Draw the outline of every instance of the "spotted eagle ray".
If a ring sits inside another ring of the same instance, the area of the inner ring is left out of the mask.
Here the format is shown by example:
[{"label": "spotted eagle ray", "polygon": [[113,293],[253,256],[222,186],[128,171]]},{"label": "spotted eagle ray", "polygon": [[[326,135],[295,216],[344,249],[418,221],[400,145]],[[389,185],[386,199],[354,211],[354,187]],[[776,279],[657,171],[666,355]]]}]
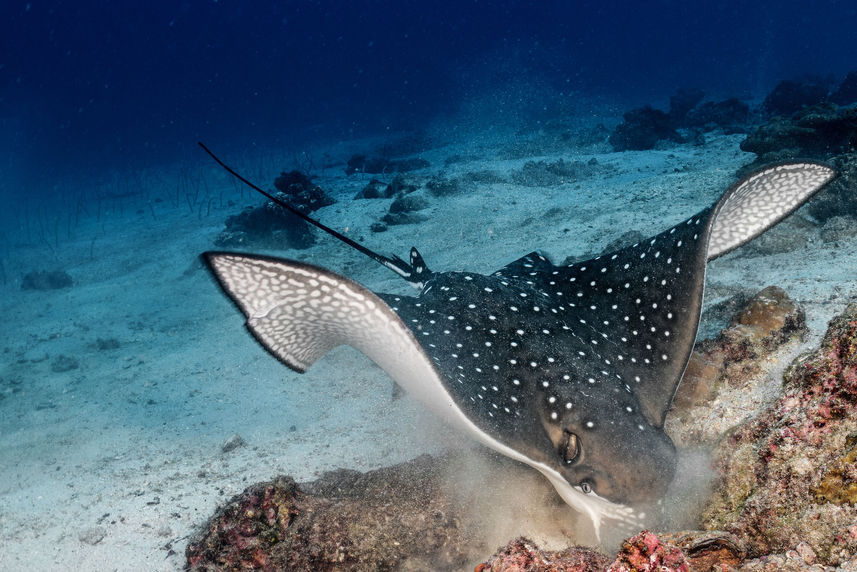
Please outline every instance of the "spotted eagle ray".
[{"label": "spotted eagle ray", "polygon": [[663,232],[625,248],[581,262],[557,266],[535,251],[490,274],[430,271],[415,247],[410,250],[410,261],[382,256],[325,226],[246,180],[201,145],[221,166],[265,196],[393,270],[421,291],[417,296],[399,296],[374,292],[329,270],[292,260],[240,253],[206,252],[203,256],[225,292],[246,316],[246,327],[264,348],[293,370],[302,373],[334,347],[350,344],[380,366],[392,379],[440,417],[481,444],[541,471],[568,505],[590,517],[599,538],[602,518],[627,526],[638,526],[646,515],[634,507],[648,506],[664,497],[676,471],[677,451],[663,428],[666,415],[690,357],[699,326],[707,262],[745,244],[787,216],[835,177],[835,171],[820,162],[781,163],[751,174],[732,186],[711,206]]}]

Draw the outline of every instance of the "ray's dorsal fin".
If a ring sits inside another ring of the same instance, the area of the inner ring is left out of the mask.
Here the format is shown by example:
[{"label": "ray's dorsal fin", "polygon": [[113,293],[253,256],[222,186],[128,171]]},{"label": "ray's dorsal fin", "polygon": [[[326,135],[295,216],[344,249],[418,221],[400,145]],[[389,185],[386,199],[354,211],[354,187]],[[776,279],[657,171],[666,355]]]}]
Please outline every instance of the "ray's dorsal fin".
[{"label": "ray's dorsal fin", "polygon": [[276,204],[289,211],[303,220],[355,249],[401,276],[416,288],[421,289],[425,281],[429,277],[430,273],[418,251],[412,247],[410,255],[411,263],[409,264],[396,255],[388,257],[375,252],[308,216],[286,201],[267,192],[247,179],[225,163],[217,156],[202,142],[198,142],[199,146],[226,171],[243,183]]},{"label": "ray's dorsal fin", "polygon": [[498,277],[515,275],[520,276],[528,275],[535,276],[549,272],[554,268],[548,259],[543,256],[539,251],[533,251],[496,271],[491,275]]}]

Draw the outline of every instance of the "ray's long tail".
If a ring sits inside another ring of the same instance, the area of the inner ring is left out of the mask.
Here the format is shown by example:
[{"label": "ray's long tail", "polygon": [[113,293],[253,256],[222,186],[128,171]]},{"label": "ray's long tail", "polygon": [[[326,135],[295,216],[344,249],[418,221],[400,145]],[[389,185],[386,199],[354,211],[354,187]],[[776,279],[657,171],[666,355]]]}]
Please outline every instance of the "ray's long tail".
[{"label": "ray's long tail", "polygon": [[355,249],[404,278],[416,288],[422,288],[425,281],[431,273],[428,269],[418,251],[412,247],[410,251],[410,263],[395,255],[390,257],[379,254],[365,247],[346,236],[310,217],[286,201],[264,190],[247,179],[224,162],[216,155],[202,142],[198,142],[199,146],[226,171],[243,183],[263,196],[307,222]]}]

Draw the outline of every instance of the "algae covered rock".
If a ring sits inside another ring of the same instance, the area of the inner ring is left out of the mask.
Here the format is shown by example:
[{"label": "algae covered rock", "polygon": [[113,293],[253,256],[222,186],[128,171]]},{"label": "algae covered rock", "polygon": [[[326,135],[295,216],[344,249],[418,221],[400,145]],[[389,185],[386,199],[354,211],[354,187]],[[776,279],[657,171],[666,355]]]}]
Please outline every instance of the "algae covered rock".
[{"label": "algae covered rock", "polygon": [[274,184],[285,200],[304,214],[308,214],[320,208],[334,204],[334,200],[319,186],[313,183],[309,176],[299,171],[294,170],[289,172],[282,172],[280,176],[275,179]]},{"label": "algae covered rock", "polygon": [[186,553],[188,569],[196,572],[220,570],[281,570],[304,571],[328,570],[457,569],[474,558],[473,551],[485,550],[461,524],[460,509],[441,489],[441,478],[446,467],[443,461],[424,455],[410,462],[365,473],[347,470],[332,471],[313,483],[298,484],[288,476],[251,486],[220,509],[189,544]]},{"label": "algae covered rock", "polygon": [[604,570],[610,561],[607,556],[591,548],[576,546],[557,551],[541,549],[532,540],[522,537],[513,540],[499,550],[485,562],[474,568],[478,572],[590,572]]},{"label": "algae covered rock", "polygon": [[805,312],[778,286],[768,286],[746,301],[734,315],[728,327],[723,329],[717,337],[699,342],[693,352],[674,399],[674,407],[679,415],[684,415],[695,405],[711,400],[721,385],[727,384],[733,387],[740,387],[751,377],[761,371],[760,362],[785,343],[803,336],[807,330]]},{"label": "algae covered rock", "polygon": [[840,154],[853,152],[857,143],[857,108],[842,108],[830,103],[821,103],[801,110],[790,116],[776,116],[767,123],[760,126],[741,143],[741,149],[759,155],[759,159],[755,164],[791,158],[810,158],[824,160]]},{"label": "algae covered rock", "polygon": [[614,131],[609,137],[609,142],[615,151],[638,150],[645,150],[654,148],[658,141],[665,140],[680,142],[681,138],[674,126],[668,113],[653,108],[649,106],[631,110],[623,114],[624,121],[616,127]]},{"label": "algae covered rock", "polygon": [[215,238],[214,244],[220,247],[236,248],[305,249],[313,245],[315,241],[310,225],[293,213],[272,202],[268,202],[258,207],[250,207],[238,214],[227,217],[225,221],[226,229]]},{"label": "algae covered rock", "polygon": [[810,106],[823,102],[827,99],[829,88],[828,83],[817,78],[810,78],[802,81],[788,80],[781,81],[766,97],[761,108],[770,115],[788,115]]},{"label": "algae covered rock", "polygon": [[[334,471],[311,483],[297,484],[287,476],[252,486],[226,504],[189,543],[186,553],[189,570],[462,570],[475,568],[480,571],[678,571],[717,570],[754,571],[829,570],[824,566],[839,566],[841,571],[857,569],[857,306],[856,302],[832,322],[818,350],[795,361],[786,372],[782,396],[721,440],[713,462],[719,477],[699,520],[705,530],[670,532],[643,531],[625,540],[614,558],[590,548],[572,546],[558,550],[542,549],[527,538],[516,538],[487,558],[492,549],[478,530],[478,524],[449,487],[450,458],[423,456],[407,463],[364,473],[348,470]],[[735,315],[719,342],[723,360],[714,372],[720,376],[734,366],[721,385],[730,386],[745,367],[751,369],[775,347],[803,331],[802,311],[779,289],[770,286],[748,301]]]},{"label": "algae covered rock", "polygon": [[820,348],[811,355],[799,358],[790,366],[784,378],[784,395],[765,412],[739,428],[721,444],[715,462],[721,481],[703,514],[704,527],[730,531],[746,544],[750,557],[788,551],[803,541],[821,564],[838,565],[857,555],[857,510],[852,502],[856,474],[852,461],[857,431],[857,303],[852,303],[842,315],[832,320]]},{"label": "algae covered rock", "polygon": [[665,570],[676,572],[689,572],[690,564],[684,553],[678,548],[661,540],[658,536],[645,529],[637,535],[625,541],[615,561],[607,568],[607,572],[658,572]]}]

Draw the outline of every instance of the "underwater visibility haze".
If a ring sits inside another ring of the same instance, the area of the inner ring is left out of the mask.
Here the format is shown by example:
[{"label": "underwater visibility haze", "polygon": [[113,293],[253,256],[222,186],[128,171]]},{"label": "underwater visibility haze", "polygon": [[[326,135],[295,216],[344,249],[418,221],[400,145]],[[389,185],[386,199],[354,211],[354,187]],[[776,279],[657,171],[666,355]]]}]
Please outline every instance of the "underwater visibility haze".
[{"label": "underwater visibility haze", "polygon": [[[857,566],[853,462],[857,451],[857,325],[857,48],[857,7],[845,1],[680,3],[676,2],[239,2],[195,0],[177,3],[5,2],[0,7],[0,280],[3,319],[0,359],[0,569],[162,570],[501,569],[524,557],[576,570],[684,569],[709,561],[745,570]],[[249,183],[237,179],[197,146],[201,140]]]}]

